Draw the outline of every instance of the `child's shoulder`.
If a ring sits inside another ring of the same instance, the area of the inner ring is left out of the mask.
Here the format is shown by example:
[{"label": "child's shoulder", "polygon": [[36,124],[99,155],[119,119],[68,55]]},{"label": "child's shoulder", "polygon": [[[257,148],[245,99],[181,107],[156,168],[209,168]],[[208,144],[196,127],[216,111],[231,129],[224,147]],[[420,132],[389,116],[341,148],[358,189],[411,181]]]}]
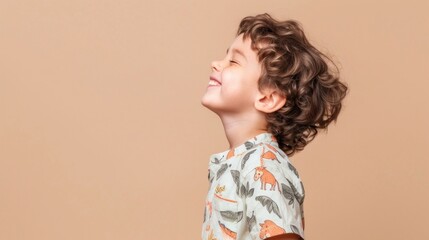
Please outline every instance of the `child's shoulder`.
[{"label": "child's shoulder", "polygon": [[296,197],[298,203],[302,204],[304,198],[305,192],[303,184],[297,170],[293,165],[285,153],[275,144],[265,143],[261,143],[246,151],[243,155],[241,161],[241,168],[242,166],[241,174],[243,183],[248,182],[255,184],[259,181],[261,182],[261,188],[265,189],[267,184],[268,184],[273,190],[278,183],[278,188],[282,188],[281,192],[287,198]]},{"label": "child's shoulder", "polygon": [[272,144],[268,142],[264,142],[256,145],[251,148],[247,150],[241,155],[240,164],[242,176],[245,176],[252,173],[258,168],[265,168],[269,169],[278,174],[295,176],[299,178],[298,172],[292,164],[286,154],[276,144]]}]

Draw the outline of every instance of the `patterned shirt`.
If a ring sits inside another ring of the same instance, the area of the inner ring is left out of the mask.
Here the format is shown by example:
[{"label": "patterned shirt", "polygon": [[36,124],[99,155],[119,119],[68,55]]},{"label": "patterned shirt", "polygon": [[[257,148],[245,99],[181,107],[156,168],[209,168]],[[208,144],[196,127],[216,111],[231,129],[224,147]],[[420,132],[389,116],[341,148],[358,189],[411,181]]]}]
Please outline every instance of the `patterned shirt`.
[{"label": "patterned shirt", "polygon": [[235,148],[211,155],[209,164],[208,175],[210,186],[206,200],[202,230],[202,240],[226,240],[235,239],[239,240],[262,239],[286,233],[294,233],[299,235],[304,239],[303,203],[304,197],[304,188],[297,171],[284,152],[280,149],[274,136],[270,133],[265,132],[256,136]]}]

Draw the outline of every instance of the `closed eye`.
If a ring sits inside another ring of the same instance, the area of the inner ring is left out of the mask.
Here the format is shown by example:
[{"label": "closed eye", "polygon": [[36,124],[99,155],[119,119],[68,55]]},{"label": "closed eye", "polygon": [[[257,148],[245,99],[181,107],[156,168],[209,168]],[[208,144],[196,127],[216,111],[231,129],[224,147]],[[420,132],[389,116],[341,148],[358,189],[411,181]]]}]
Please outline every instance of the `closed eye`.
[{"label": "closed eye", "polygon": [[230,63],[233,63],[237,64],[239,63],[233,60],[230,60]]}]

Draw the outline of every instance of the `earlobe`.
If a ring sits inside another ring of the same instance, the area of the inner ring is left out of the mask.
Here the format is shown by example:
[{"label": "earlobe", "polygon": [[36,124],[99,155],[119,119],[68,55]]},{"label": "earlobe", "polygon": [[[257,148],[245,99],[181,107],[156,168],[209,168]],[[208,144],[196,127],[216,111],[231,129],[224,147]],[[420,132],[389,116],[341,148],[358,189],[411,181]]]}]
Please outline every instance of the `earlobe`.
[{"label": "earlobe", "polygon": [[286,97],[278,91],[276,90],[265,90],[264,93],[258,93],[258,95],[255,102],[255,108],[260,111],[267,113],[271,113],[274,112],[283,107],[286,102]]}]

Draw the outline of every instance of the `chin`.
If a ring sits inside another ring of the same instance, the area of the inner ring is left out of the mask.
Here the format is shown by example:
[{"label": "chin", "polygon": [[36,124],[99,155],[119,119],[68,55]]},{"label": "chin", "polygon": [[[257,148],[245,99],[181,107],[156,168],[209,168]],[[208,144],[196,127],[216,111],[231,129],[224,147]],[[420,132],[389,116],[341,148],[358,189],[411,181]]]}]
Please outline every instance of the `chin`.
[{"label": "chin", "polygon": [[209,102],[204,101],[204,99],[201,100],[201,105],[218,115],[219,115],[219,114],[222,110],[221,108],[217,107],[213,104],[212,104]]},{"label": "chin", "polygon": [[206,102],[204,97],[203,97],[200,102],[202,106],[207,107],[205,108],[209,108],[209,103],[208,105],[207,100]]},{"label": "chin", "polygon": [[210,110],[214,112],[217,110],[215,110],[216,108],[209,103],[202,101],[201,100],[201,105]]},{"label": "chin", "polygon": [[201,99],[201,105],[202,105],[207,108],[211,110],[212,108],[213,110],[214,106],[213,102],[210,101],[210,98],[207,98],[205,94]]}]

